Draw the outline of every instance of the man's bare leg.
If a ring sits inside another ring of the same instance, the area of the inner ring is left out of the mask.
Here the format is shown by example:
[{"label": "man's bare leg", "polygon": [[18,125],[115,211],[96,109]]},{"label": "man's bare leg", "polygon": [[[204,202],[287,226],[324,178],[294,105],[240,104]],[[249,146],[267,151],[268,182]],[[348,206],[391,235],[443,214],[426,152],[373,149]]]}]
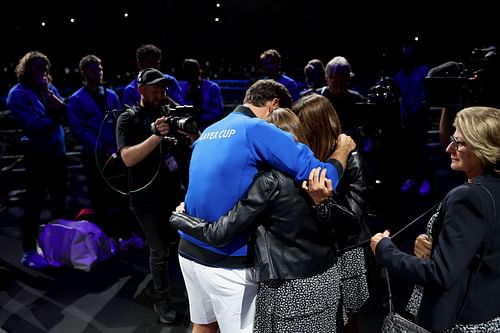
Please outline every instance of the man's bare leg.
[{"label": "man's bare leg", "polygon": [[193,323],[192,332],[193,333],[217,333],[218,326],[216,321],[215,323],[203,324],[197,324]]}]

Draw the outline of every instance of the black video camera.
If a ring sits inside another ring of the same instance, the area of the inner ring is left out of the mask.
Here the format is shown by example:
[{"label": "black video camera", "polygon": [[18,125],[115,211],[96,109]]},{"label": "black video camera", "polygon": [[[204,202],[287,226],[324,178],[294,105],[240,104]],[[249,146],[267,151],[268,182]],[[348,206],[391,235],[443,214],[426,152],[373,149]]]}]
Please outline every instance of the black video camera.
[{"label": "black video camera", "polygon": [[493,101],[498,106],[498,101],[497,92],[500,85],[500,81],[497,79],[500,67],[497,55],[497,50],[495,46],[483,48],[476,48],[472,50],[471,55],[465,63],[450,61],[435,67],[430,70],[424,82],[427,96],[426,100],[428,105],[460,108],[472,105],[489,105]]},{"label": "black video camera", "polygon": [[194,107],[190,105],[179,105],[174,108],[167,107],[169,106],[164,106],[163,109],[166,114],[166,121],[169,125],[171,129],[174,134],[179,130],[186,133],[191,134],[197,134],[199,128],[197,118],[193,116],[194,112]]}]

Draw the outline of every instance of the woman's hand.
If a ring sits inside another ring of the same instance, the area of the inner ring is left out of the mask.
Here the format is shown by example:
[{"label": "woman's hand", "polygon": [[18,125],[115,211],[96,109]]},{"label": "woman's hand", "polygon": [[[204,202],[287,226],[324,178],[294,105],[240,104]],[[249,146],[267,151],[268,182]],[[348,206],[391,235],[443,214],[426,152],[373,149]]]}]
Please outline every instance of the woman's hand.
[{"label": "woman's hand", "polygon": [[321,170],[321,168],[319,167],[310,171],[309,180],[302,183],[302,188],[306,191],[316,204],[318,204],[329,197],[333,194],[333,190],[332,181],[326,177],[326,169]]},{"label": "woman's hand", "polygon": [[376,248],[378,244],[383,238],[391,236],[390,235],[390,231],[387,230],[382,233],[378,233],[371,237],[370,242],[370,246],[372,250],[372,251],[375,255]]},{"label": "woman's hand", "polygon": [[184,213],[185,211],[185,206],[184,202],[182,202],[176,207],[175,211],[179,213]]},{"label": "woman's hand", "polygon": [[417,258],[426,259],[430,258],[432,245],[432,238],[425,234],[421,234],[416,238],[414,248],[414,253]]}]

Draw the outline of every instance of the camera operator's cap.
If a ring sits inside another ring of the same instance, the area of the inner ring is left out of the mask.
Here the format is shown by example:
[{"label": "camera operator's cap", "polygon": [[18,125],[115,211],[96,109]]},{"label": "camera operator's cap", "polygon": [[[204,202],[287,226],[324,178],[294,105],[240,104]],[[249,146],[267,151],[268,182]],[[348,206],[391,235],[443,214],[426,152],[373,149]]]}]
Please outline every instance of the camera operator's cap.
[{"label": "camera operator's cap", "polygon": [[138,74],[137,81],[138,85],[151,85],[161,83],[163,83],[167,85],[169,80],[168,80],[162,72],[156,69],[152,68],[148,68],[143,70]]}]

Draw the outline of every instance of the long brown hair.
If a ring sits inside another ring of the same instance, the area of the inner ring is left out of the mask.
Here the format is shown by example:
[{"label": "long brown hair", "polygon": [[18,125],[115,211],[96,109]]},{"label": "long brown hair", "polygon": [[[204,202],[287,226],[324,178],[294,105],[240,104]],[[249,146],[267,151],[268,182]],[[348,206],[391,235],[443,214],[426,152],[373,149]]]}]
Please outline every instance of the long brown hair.
[{"label": "long brown hair", "polygon": [[326,97],[316,94],[304,96],[293,105],[293,110],[301,121],[302,127],[307,140],[311,149],[318,159],[323,161],[327,160],[335,148],[337,138],[341,132],[341,126],[339,118],[332,104]]}]

